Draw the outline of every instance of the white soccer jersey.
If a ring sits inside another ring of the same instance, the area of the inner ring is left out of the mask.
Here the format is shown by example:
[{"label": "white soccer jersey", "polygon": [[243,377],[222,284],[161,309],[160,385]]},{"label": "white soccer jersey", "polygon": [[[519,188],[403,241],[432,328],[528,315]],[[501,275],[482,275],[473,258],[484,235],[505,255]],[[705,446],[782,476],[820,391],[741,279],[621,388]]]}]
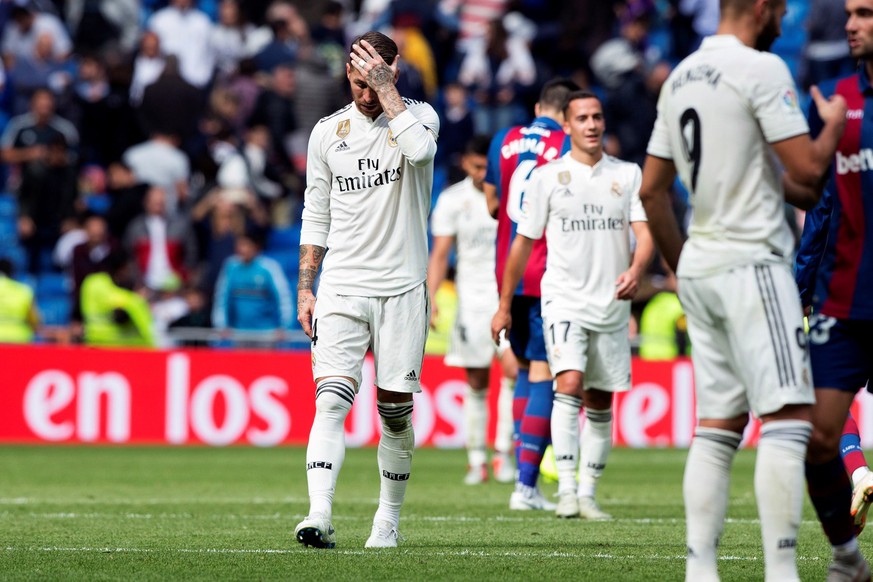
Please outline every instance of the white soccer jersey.
[{"label": "white soccer jersey", "polygon": [[497,221],[489,214],[484,193],[473,185],[472,179],[468,178],[444,190],[440,195],[431,217],[431,231],[434,236],[455,236],[457,258],[456,271],[456,284],[459,300],[465,308],[471,305],[496,310],[498,301],[497,286],[495,274],[495,250],[497,226]]},{"label": "white soccer jersey", "polygon": [[683,182],[690,192],[693,211],[688,240],[680,258],[678,274],[684,277],[706,276],[740,265],[790,259],[794,241],[784,218],[784,196],[778,162],[769,144],[807,133],[807,123],[798,105],[795,86],[786,65],[776,56],[747,47],[731,34],[705,38],[700,49],[681,62],[663,85],[658,104],[658,117],[647,149],[650,155],[673,161]]},{"label": "white soccer jersey", "polygon": [[545,234],[549,247],[545,272],[541,285],[544,318],[565,317],[593,331],[614,331],[627,325],[630,312],[630,302],[615,299],[615,281],[631,264],[630,222],[646,221],[646,216],[639,198],[641,171],[638,165],[604,155],[596,165],[589,166],[575,160],[568,154],[533,171],[526,193],[527,213],[518,225],[517,233],[537,240]]},{"label": "white soccer jersey", "polygon": [[307,184],[300,243],[327,247],[320,283],[344,295],[379,297],[394,296],[406,292],[425,280],[427,260],[427,225],[433,177],[433,159],[439,127],[439,117],[429,104],[403,98],[408,110],[390,121],[383,113],[374,120],[362,114],[353,103],[320,120],[310,135],[307,163]]}]

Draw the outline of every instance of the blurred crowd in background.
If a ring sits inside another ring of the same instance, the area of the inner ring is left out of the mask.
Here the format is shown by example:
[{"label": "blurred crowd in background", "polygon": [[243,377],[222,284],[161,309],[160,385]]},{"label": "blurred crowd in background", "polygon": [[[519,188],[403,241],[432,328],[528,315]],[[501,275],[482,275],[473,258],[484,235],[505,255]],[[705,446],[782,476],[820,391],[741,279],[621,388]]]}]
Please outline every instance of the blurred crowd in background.
[{"label": "blurred crowd in background", "polygon": [[[401,52],[399,90],[403,96],[433,103],[442,117],[433,201],[444,187],[463,177],[457,163],[465,143],[475,134],[490,135],[505,126],[529,122],[542,83],[554,76],[567,76],[603,97],[607,122],[606,152],[641,164],[654,120],[658,92],[671,67],[717,27],[719,0],[143,0],[0,0],[0,84],[0,340],[157,346],[188,345],[298,346],[307,343],[297,327],[294,296],[308,135],[317,121],[350,101],[345,71],[350,40],[371,28],[384,31],[396,41]],[[852,70],[843,29],[843,0],[790,1],[781,41],[774,48],[788,63],[801,86]],[[670,275],[656,264],[634,307],[635,322],[650,330],[652,357],[670,357],[683,352],[681,312]],[[675,211],[684,217],[688,200],[677,185]],[[131,309],[110,308],[107,297],[123,296]],[[440,330],[436,330],[431,349],[440,351]]]}]

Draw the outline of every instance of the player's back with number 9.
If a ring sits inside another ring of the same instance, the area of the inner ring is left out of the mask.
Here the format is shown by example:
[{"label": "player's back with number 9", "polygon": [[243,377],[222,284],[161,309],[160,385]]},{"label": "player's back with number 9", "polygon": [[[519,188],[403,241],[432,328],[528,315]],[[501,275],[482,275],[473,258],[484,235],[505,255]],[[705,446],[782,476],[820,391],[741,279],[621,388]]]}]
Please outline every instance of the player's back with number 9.
[{"label": "player's back with number 9", "polygon": [[755,262],[774,252],[789,258],[793,249],[794,239],[784,218],[781,172],[768,144],[808,133],[807,123],[798,105],[795,87],[787,66],[777,56],[745,46],[735,36],[721,35],[706,39],[700,49],[680,64],[665,82],[658,105],[658,121],[649,146],[649,153],[673,160],[681,180],[692,195],[693,216],[679,268],[680,273],[690,276],[703,276],[740,264]]}]

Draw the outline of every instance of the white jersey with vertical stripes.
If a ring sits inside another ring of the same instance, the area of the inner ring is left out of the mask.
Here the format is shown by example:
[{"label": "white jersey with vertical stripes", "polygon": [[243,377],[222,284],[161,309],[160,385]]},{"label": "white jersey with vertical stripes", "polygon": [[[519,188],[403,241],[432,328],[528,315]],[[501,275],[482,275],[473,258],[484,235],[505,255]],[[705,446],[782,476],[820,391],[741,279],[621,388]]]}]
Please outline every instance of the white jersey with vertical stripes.
[{"label": "white jersey with vertical stripes", "polygon": [[[361,113],[353,103],[320,120],[311,133],[307,161],[307,183],[300,245],[311,244],[327,248],[319,283],[345,295],[376,297],[397,296],[425,281],[427,260],[427,224],[433,178],[433,155],[439,127],[439,117],[429,104],[403,98],[407,110],[390,121],[383,112],[374,120]],[[429,153],[414,161],[408,153],[417,149]]]},{"label": "white jersey with vertical stripes", "polygon": [[439,197],[431,217],[431,231],[434,236],[454,236],[457,260],[455,278],[459,301],[464,308],[480,306],[496,311],[498,302],[497,285],[495,274],[495,248],[497,232],[497,221],[489,214],[484,193],[475,187],[469,177],[443,190]]},{"label": "white jersey with vertical stripes", "polygon": [[566,318],[592,331],[609,332],[627,326],[630,314],[630,302],[616,299],[615,281],[631,264],[631,238],[630,223],[647,220],[639,195],[641,171],[638,165],[605,155],[593,167],[577,161],[568,153],[560,158],[534,170],[525,193],[527,212],[518,225],[517,233],[532,239],[539,239],[545,234],[549,244],[545,273],[542,280],[542,308],[544,316]]},{"label": "white jersey with vertical stripes", "polygon": [[693,213],[689,234],[679,262],[678,275],[685,277],[706,276],[745,264],[790,260],[795,242],[784,217],[784,197],[778,161],[769,144],[808,133],[808,124],[798,104],[796,88],[786,65],[777,56],[747,47],[731,34],[704,38],[701,48],[685,59],[673,70],[662,88],[658,104],[658,116],[648,147],[649,155],[673,161],[683,183],[691,194]]}]

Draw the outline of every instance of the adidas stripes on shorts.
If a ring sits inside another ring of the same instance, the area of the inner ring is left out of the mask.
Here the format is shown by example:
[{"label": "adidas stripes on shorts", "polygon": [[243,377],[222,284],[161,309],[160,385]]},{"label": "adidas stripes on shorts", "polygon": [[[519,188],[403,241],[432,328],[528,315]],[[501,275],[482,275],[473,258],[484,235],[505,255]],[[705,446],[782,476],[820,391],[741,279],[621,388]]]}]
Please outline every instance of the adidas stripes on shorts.
[{"label": "adidas stripes on shorts", "polygon": [[421,392],[420,379],[426,338],[429,329],[430,305],[425,283],[421,284],[406,292],[392,297],[370,297],[342,295],[324,287],[318,289],[313,322],[313,337],[311,343],[313,377],[346,376],[355,379],[357,389],[361,384],[363,363],[368,349],[373,351],[376,376],[375,385],[389,391],[409,393]]},{"label": "adidas stripes on shorts", "polygon": [[739,267],[710,276],[697,278],[680,278],[678,288],[679,297],[686,313],[694,367],[698,419],[729,419],[750,411],[757,417],[777,411],[789,404],[813,404],[814,390],[798,291],[788,264],[775,262]]}]

